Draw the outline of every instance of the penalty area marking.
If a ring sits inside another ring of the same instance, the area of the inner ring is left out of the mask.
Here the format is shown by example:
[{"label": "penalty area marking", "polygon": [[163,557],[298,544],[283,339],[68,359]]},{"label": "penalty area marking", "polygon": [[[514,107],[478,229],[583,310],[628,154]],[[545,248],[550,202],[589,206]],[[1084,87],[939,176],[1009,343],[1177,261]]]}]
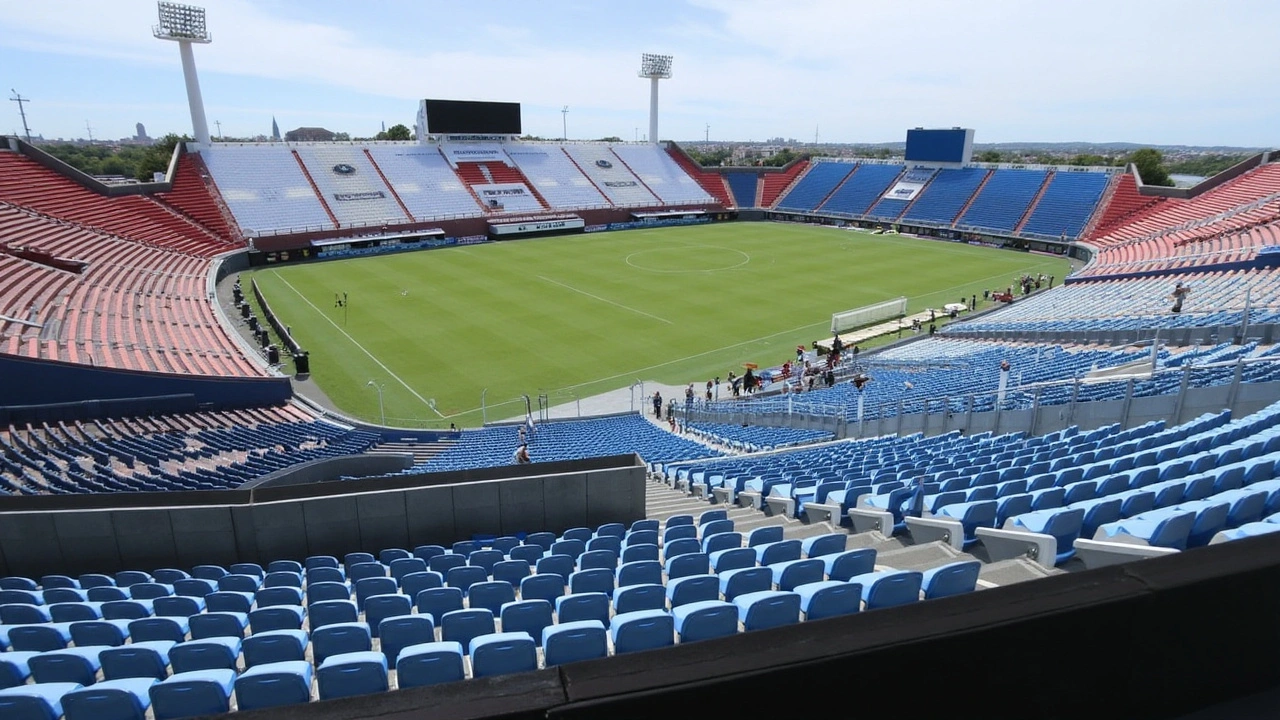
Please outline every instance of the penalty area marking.
[{"label": "penalty area marking", "polygon": [[371,359],[391,377],[442,419],[446,417],[435,408],[431,404],[362,345],[299,291],[288,281],[279,275],[273,269],[271,273],[287,286],[353,344]]},{"label": "penalty area marking", "polygon": [[740,250],[719,246],[696,244],[691,244],[683,247],[708,248],[722,250],[740,255],[744,260],[733,265],[715,268],[676,269],[671,270],[650,268],[632,263],[632,258],[639,255],[661,251],[670,248],[650,248],[633,252],[627,255],[623,261],[629,266],[643,271],[664,274],[710,273],[731,270],[744,266],[752,260],[750,255]]},{"label": "penalty area marking", "polygon": [[542,276],[536,276],[540,279],[553,284],[578,293],[599,301],[660,321],[667,324],[675,324],[671,321],[651,314],[607,299],[579,289],[558,281]]}]

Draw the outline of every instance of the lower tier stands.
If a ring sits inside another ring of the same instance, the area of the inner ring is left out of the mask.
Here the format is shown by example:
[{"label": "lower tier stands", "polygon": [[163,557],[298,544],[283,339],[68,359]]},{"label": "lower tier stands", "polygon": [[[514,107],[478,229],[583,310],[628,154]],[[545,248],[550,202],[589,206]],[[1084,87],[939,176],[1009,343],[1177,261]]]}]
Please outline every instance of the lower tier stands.
[{"label": "lower tier stands", "polygon": [[1109,173],[1093,172],[1073,172],[1057,171],[1021,229],[1022,233],[1075,239],[1079,236],[1092,216],[1112,177]]},{"label": "lower tier stands", "polygon": [[10,270],[0,277],[0,352],[104,367],[173,373],[227,376],[265,376],[268,370],[249,360],[219,322],[205,286],[211,262],[205,257],[156,248],[49,218],[0,202],[0,236],[9,248],[21,248],[84,263],[84,272],[76,273],[1,254]]},{"label": "lower tier stands", "polygon": [[[706,170],[697,164],[676,146],[672,144],[667,146],[666,151],[679,167],[682,172],[695,181],[710,196],[717,202],[726,208],[736,205],[727,185],[725,176],[719,173]],[[754,191],[749,204],[745,207],[754,207]]]},{"label": "lower tier stands", "polygon": [[563,149],[577,166],[614,205],[622,207],[633,206],[655,206],[661,204],[659,200],[607,145],[581,143],[564,145]]},{"label": "lower tier stands", "polygon": [[[622,144],[611,146],[612,151],[662,203],[669,205],[705,205],[717,202],[707,190],[685,171],[660,144]],[[723,195],[723,183],[721,183],[721,195]]]},{"label": "lower tier stands", "polygon": [[956,222],[957,227],[1013,232],[1044,184],[1048,172],[1041,170],[994,170],[968,208]]},{"label": "lower tier stands", "polygon": [[379,226],[399,224],[411,220],[401,208],[392,191],[382,180],[378,171],[360,147],[348,144],[309,144],[296,147],[297,156],[307,168],[309,176],[341,227]]},{"label": "lower tier stands", "polygon": [[[809,212],[813,211],[859,166],[852,163],[830,161],[828,162],[817,162],[811,165],[808,170],[776,203],[776,209]],[[767,183],[770,176],[766,176]]]},{"label": "lower tier stands", "polygon": [[[1247,302],[1251,310],[1250,323],[1270,323],[1280,321],[1280,273],[1269,271],[1231,271],[1183,274],[1174,278],[1164,277],[1072,283],[1026,298],[998,311],[975,320],[948,326],[943,332],[954,335],[1006,332],[1052,331],[1056,332],[1122,330],[1193,327],[1239,324]],[[1180,313],[1171,313],[1174,282],[1181,282],[1191,290]]]},{"label": "lower tier stands", "polygon": [[[636,453],[649,461],[671,460],[713,456],[720,453],[704,445],[672,434],[659,428],[639,414],[577,421],[559,421],[537,424],[533,433],[528,436],[528,452],[534,463]],[[440,472],[512,464],[514,452],[521,442],[520,426],[510,425],[463,432],[458,442],[423,465],[415,466],[409,473]]]},{"label": "lower tier stands", "polygon": [[1229,221],[1194,230],[1173,232],[1148,240],[1122,243],[1106,247],[1096,254],[1087,267],[1074,276],[1081,278],[1111,276],[1136,273],[1155,273],[1254,261],[1264,249],[1280,245],[1280,200],[1271,207],[1259,209],[1258,214],[1249,213],[1238,216]]},{"label": "lower tier stands", "polygon": [[335,219],[321,200],[316,187],[304,172],[293,150],[286,145],[247,145],[215,143],[201,151],[202,158],[214,179],[222,197],[235,217],[241,229],[247,236],[308,231],[330,231],[336,229]]},{"label": "lower tier stands", "polygon": [[798,160],[788,168],[780,172],[764,173],[761,178],[761,193],[759,207],[772,208],[780,196],[787,192],[796,179],[805,173],[811,164],[808,160]]},{"label": "lower tier stands", "polygon": [[991,172],[984,168],[945,168],[940,170],[929,185],[925,187],[901,219],[905,222],[914,221],[949,225],[954,222],[958,214]]},{"label": "lower tier stands", "polygon": [[416,144],[370,145],[367,150],[371,158],[416,220],[420,222],[438,218],[475,217],[484,214],[476,198],[456,173],[437,147],[420,145]]},{"label": "lower tier stands", "polygon": [[740,208],[752,208],[756,206],[756,200],[760,187],[760,176],[755,173],[734,172],[724,174],[725,179],[732,192],[733,204]]},{"label": "lower tier stands", "polygon": [[885,193],[904,170],[902,165],[859,164],[856,170],[850,175],[842,183],[819,208],[819,212],[840,215],[860,216],[867,214],[869,210]]},{"label": "lower tier stands", "polygon": [[381,437],[319,420],[291,405],[274,408],[84,422],[25,424],[0,428],[0,495],[19,495],[228,489],[298,463],[322,458],[363,453],[375,445]]},{"label": "lower tier stands", "polygon": [[758,452],[833,440],[832,432],[760,426],[739,425],[720,423],[691,422],[684,428],[685,432],[731,449],[744,452]]},{"label": "lower tier stands", "polygon": [[578,168],[558,144],[530,144],[508,147],[507,154],[510,158],[552,207],[576,207],[580,208],[607,207],[609,202],[586,176]]}]

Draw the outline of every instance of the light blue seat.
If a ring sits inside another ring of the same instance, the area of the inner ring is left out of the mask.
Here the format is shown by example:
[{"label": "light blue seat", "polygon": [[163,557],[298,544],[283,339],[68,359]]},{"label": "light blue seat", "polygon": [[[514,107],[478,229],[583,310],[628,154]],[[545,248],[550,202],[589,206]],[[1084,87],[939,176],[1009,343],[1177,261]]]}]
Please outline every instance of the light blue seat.
[{"label": "light blue seat", "polygon": [[469,649],[469,644],[472,639],[481,635],[491,634],[495,632],[494,614],[486,609],[464,609],[446,613],[440,621],[441,639],[445,641],[455,641],[461,644],[464,649]]},{"label": "light blue seat", "polygon": [[468,557],[468,565],[484,568],[486,576],[490,575],[495,564],[504,560],[505,556],[501,551],[493,549],[483,549],[472,552]]},{"label": "light blue seat", "polygon": [[586,550],[586,541],[581,539],[576,539],[570,538],[558,540],[552,544],[547,553],[551,555],[566,555],[572,558],[576,561]]},{"label": "light blue seat", "polygon": [[494,581],[506,582],[514,588],[518,587],[523,579],[531,575],[531,564],[525,560],[513,559],[497,562],[492,569],[492,577]]},{"label": "light blue seat", "polygon": [[44,604],[51,605],[63,603],[80,603],[88,600],[87,592],[79,588],[46,588],[43,593],[43,600]]},{"label": "light blue seat", "polygon": [[329,656],[353,652],[367,651],[372,649],[372,635],[367,623],[361,622],[340,623],[313,630],[310,635],[314,660],[317,665],[323,662]]},{"label": "light blue seat", "polygon": [[791,624],[798,623],[801,606],[801,596],[794,592],[767,590],[737,595],[732,602],[738,610],[738,618],[745,631],[761,630]]},{"label": "light blue seat", "polygon": [[743,539],[741,533],[730,531],[707,536],[702,540],[701,551],[709,556],[717,552],[742,547]]},{"label": "light blue seat", "polygon": [[[353,585],[364,579],[383,577],[388,577],[388,569],[379,562],[374,561],[357,563],[347,566],[346,571],[348,579]],[[270,573],[267,578],[270,579]]]},{"label": "light blue seat", "polygon": [[667,558],[664,564],[665,572],[669,580],[686,576],[707,574],[710,568],[708,555],[698,552],[694,552]]},{"label": "light blue seat", "polygon": [[67,647],[71,643],[70,623],[55,623],[49,622],[41,624],[13,626],[9,628],[9,644],[13,650],[42,652],[55,650]]},{"label": "light blue seat", "polygon": [[644,610],[666,610],[666,589],[660,584],[640,584],[617,589],[614,596],[614,605],[615,613],[620,614]]},{"label": "light blue seat", "polygon": [[633,522],[629,528],[627,533],[624,537],[628,537],[633,533],[643,531],[651,531],[655,532],[659,529],[660,521],[653,519],[641,519]]},{"label": "light blue seat", "polygon": [[1005,528],[1022,529],[1035,533],[1050,535],[1056,540],[1056,563],[1061,564],[1074,556],[1075,552],[1073,543],[1082,529],[1085,511],[1079,508],[1054,508],[1042,510],[1037,510],[1012,518]]},{"label": "light blue seat", "polygon": [[53,621],[48,605],[11,604],[0,605],[0,623],[8,625],[22,625],[47,623]]},{"label": "light blue seat", "polygon": [[673,626],[682,643],[716,638],[736,634],[738,630],[739,619],[737,607],[731,603],[717,600],[703,600],[683,604],[672,609]]},{"label": "light blue seat", "polygon": [[515,601],[514,589],[509,583],[500,581],[487,581],[473,584],[469,591],[469,607],[487,609],[496,616],[504,604]]},{"label": "light blue seat", "polygon": [[[252,610],[254,598],[252,593],[235,591],[219,591],[206,596],[206,611],[211,612],[238,612],[247,614]],[[104,617],[108,611],[104,604]]]},{"label": "light blue seat", "polygon": [[544,531],[529,534],[525,540],[525,544],[530,545],[536,545],[542,547],[544,551],[550,550],[551,546],[557,539],[554,533]]},{"label": "light blue seat", "polygon": [[351,587],[344,581],[321,581],[313,584],[309,584],[306,593],[306,602],[309,607],[318,603],[337,600],[342,601],[350,601],[352,592]]},{"label": "light blue seat", "polygon": [[194,640],[174,646],[170,652],[170,663],[175,674],[204,670],[227,669],[236,670],[242,643],[237,637],[216,637],[203,640]]},{"label": "light blue seat", "polygon": [[302,605],[303,593],[301,589],[291,586],[277,586],[275,587],[264,587],[256,591],[254,595],[255,605],[260,608],[277,605]]},{"label": "light blue seat", "polygon": [[614,590],[614,571],[610,569],[598,568],[597,569],[581,570],[569,575],[569,586],[571,594],[601,592],[611,596]]},{"label": "light blue seat", "polygon": [[603,593],[584,593],[558,597],[555,602],[557,621],[561,623],[588,620],[597,620],[603,623],[608,623],[610,603],[609,596]]},{"label": "light blue seat", "polygon": [[[420,592],[425,589],[444,587],[443,576],[439,573],[428,571],[406,574],[400,578],[400,592],[414,600]],[[310,597],[310,589],[307,596]]]},{"label": "light blue seat", "polygon": [[98,655],[104,677],[109,680],[127,678],[150,678],[163,681],[169,674],[169,654],[176,643],[170,640],[135,642],[122,646],[105,649]]},{"label": "light blue seat", "polygon": [[612,550],[588,550],[581,555],[578,559],[578,565],[579,571],[597,569],[605,569],[612,573],[616,570],[618,563],[618,553]]},{"label": "light blue seat", "polygon": [[387,594],[373,596],[366,599],[365,608],[365,621],[370,627],[374,637],[378,637],[380,623],[385,618],[411,614],[413,607],[413,602],[408,596],[399,594]]},{"label": "light blue seat", "polygon": [[152,601],[155,616],[180,617],[190,617],[206,610],[206,602],[203,596],[196,597],[190,596],[169,596],[157,598]]},{"label": "light blue seat", "polygon": [[101,603],[95,602],[59,602],[48,606],[48,612],[53,622],[71,622],[97,620],[101,618]]},{"label": "light blue seat", "polygon": [[151,704],[149,690],[157,681],[150,678],[129,678],[105,681],[84,689],[71,691],[62,697],[62,707],[67,720],[146,720],[147,711]]},{"label": "light blue seat", "polygon": [[565,579],[556,573],[534,575],[523,579],[520,584],[520,597],[525,600],[540,599],[552,602],[565,593]]},{"label": "light blue seat", "polygon": [[1108,540],[1131,538],[1140,540],[1147,545],[1184,549],[1196,521],[1196,512],[1191,510],[1182,510],[1171,507],[1162,512],[1159,508],[1136,517],[1101,526],[1095,539]]},{"label": "light blue seat", "polygon": [[662,541],[664,545],[680,539],[697,538],[698,531],[696,526],[690,524],[666,527],[662,534]]},{"label": "light blue seat", "polygon": [[28,589],[8,588],[6,589],[0,589],[0,605],[16,604],[33,605],[42,605],[46,604],[43,592],[35,589],[27,590]]},{"label": "light blue seat", "polygon": [[335,556],[327,555],[314,555],[305,558],[304,565],[304,569],[309,570],[319,568],[332,568],[336,569],[342,567]]},{"label": "light blue seat", "polygon": [[320,601],[312,603],[308,606],[309,625],[313,631],[324,626],[335,624],[353,622],[357,621],[359,612],[354,601],[341,599]]},{"label": "light blue seat", "polygon": [[361,579],[355,582],[355,591],[357,607],[361,612],[366,610],[365,604],[368,598],[381,595],[395,594],[399,592],[398,582],[392,577],[373,577]]},{"label": "light blue seat", "polygon": [[661,564],[655,560],[649,561],[637,561],[623,564],[616,570],[616,584],[619,588],[630,585],[662,583],[662,575],[663,569]]},{"label": "light blue seat", "polygon": [[975,561],[960,561],[933,568],[924,572],[922,576],[922,589],[926,600],[973,592],[976,587],[982,563]]},{"label": "light blue seat", "polygon": [[238,710],[244,711],[308,703],[311,699],[312,664],[305,661],[287,661],[257,665],[246,670],[233,681]]},{"label": "light blue seat", "polygon": [[815,558],[840,553],[846,550],[848,537],[848,533],[832,533],[805,538],[800,542],[804,558]]},{"label": "light blue seat", "polygon": [[304,565],[298,561],[285,559],[277,559],[270,561],[266,570],[267,574],[279,572],[284,572],[293,573],[301,575],[304,569]]},{"label": "light blue seat", "polygon": [[[29,659],[39,653],[33,652],[22,652],[0,652],[0,689],[21,685],[30,677]],[[1280,529],[1278,524],[1275,528]]]},{"label": "light blue seat", "polygon": [[466,557],[455,553],[446,553],[433,556],[428,560],[428,567],[430,571],[446,574],[449,570],[466,565]]},{"label": "light blue seat", "polygon": [[658,545],[644,543],[646,544],[631,544],[623,546],[620,553],[620,562],[624,564],[637,561],[659,561],[660,553]]},{"label": "light blue seat", "polygon": [[153,599],[173,595],[173,586],[169,585],[151,582],[132,584],[128,587],[131,599]]},{"label": "light blue seat", "polygon": [[[149,693],[155,720],[175,720],[188,717],[219,714],[230,712],[230,699],[236,679],[236,673],[232,670],[210,670],[175,675],[149,687]],[[241,708],[247,710],[242,701]]]},{"label": "light blue seat", "polygon": [[429,642],[407,646],[400,651],[396,664],[398,688],[402,689],[426,686],[457,681],[465,679],[463,646],[457,641],[446,641],[442,642]]},{"label": "light blue seat", "polygon": [[718,600],[720,596],[719,578],[714,575],[704,575],[688,576],[669,581],[666,586],[667,598],[672,609],[691,603],[705,601]]},{"label": "light blue seat", "polygon": [[580,620],[560,623],[544,627],[541,636],[541,643],[544,648],[544,663],[548,667],[581,661],[606,657],[608,653],[607,642],[607,632],[603,623],[598,620]]},{"label": "light blue seat", "polygon": [[386,618],[379,623],[380,647],[390,666],[394,666],[401,651],[407,646],[435,641],[434,625],[431,615],[407,614],[399,616]]},{"label": "light blue seat", "polygon": [[582,541],[584,543],[590,540],[594,534],[589,528],[581,527],[576,527],[565,530],[562,534],[562,539]]},{"label": "light blue seat", "polygon": [[861,608],[861,586],[857,583],[843,581],[825,580],[797,586],[794,590],[800,597],[800,607],[806,621],[815,620],[859,612]]},{"label": "light blue seat", "polygon": [[329,656],[319,666],[316,671],[317,683],[319,687],[319,698],[323,700],[386,692],[388,688],[387,659],[382,652],[364,651]]},{"label": "light blue seat", "polygon": [[406,557],[393,560],[389,564],[389,568],[390,576],[398,582],[401,582],[404,576],[418,572],[427,572],[428,568],[425,560],[415,557]]},{"label": "light blue seat", "polygon": [[525,632],[531,639],[540,640],[545,627],[553,624],[553,607],[549,601],[542,599],[532,599],[509,602],[500,607],[499,616],[503,632]]},{"label": "light blue seat", "polygon": [[411,553],[407,550],[402,548],[388,548],[380,550],[378,557],[378,561],[389,567],[393,563],[398,560],[405,559],[409,559],[413,557]]},{"label": "light blue seat", "polygon": [[726,601],[733,602],[738,596],[751,593],[771,590],[773,586],[773,575],[769,567],[754,567],[731,570],[719,574],[720,593]]},{"label": "light blue seat", "polygon": [[37,683],[75,683],[87,686],[95,683],[97,673],[101,666],[99,655],[107,647],[97,646],[67,648],[39,653],[29,658],[28,663],[33,681]]},{"label": "light blue seat", "polygon": [[470,640],[469,653],[472,659],[473,677],[489,677],[537,670],[537,645],[531,637],[523,632],[503,632],[483,635]]},{"label": "light blue seat", "polygon": [[70,631],[73,642],[78,646],[105,646],[114,647],[122,645],[130,638],[128,624],[132,621],[124,620],[95,620],[89,621],[74,622],[70,624]]},{"label": "light blue seat", "polygon": [[133,642],[142,642],[154,640],[167,640],[175,642],[181,642],[185,640],[190,628],[188,618],[163,618],[153,617],[130,621],[129,626],[130,634]]},{"label": "light blue seat", "polygon": [[[306,616],[306,609],[302,606],[274,606],[255,610],[248,614],[248,618],[252,632],[257,633],[276,630],[301,629]],[[404,598],[408,605],[408,598]]]},{"label": "light blue seat", "polygon": [[488,582],[488,574],[485,568],[467,565],[449,569],[445,575],[446,581],[446,586],[460,588],[464,594],[468,593],[471,586],[478,583]]},{"label": "light blue seat", "polygon": [[569,577],[575,570],[575,561],[572,556],[561,554],[548,554],[536,562],[536,573],[540,575],[543,574],[555,574],[560,575],[566,585]]},{"label": "light blue seat", "polygon": [[780,541],[784,539],[784,532],[782,527],[778,525],[771,525],[753,529],[748,534],[746,540],[747,547],[752,548],[761,545]]},{"label": "light blue seat", "polygon": [[18,576],[7,576],[5,577],[0,577],[0,590],[23,590],[32,592],[36,592],[40,589],[37,582],[29,578]]},{"label": "light blue seat", "polygon": [[736,569],[755,567],[757,563],[757,555],[754,548],[738,547],[716,551],[709,556],[710,567],[714,573],[721,573]]},{"label": "light blue seat", "polygon": [[701,542],[695,538],[681,538],[665,544],[662,549],[664,561],[668,562],[675,557],[686,554],[701,553]]},{"label": "light blue seat", "polygon": [[[196,640],[217,637],[233,637],[243,639],[249,623],[249,615],[241,613],[222,612],[218,613],[205,613],[192,616],[189,619],[191,639]],[[156,639],[174,639],[161,637]],[[134,622],[149,622],[144,620]]]},{"label": "light blue seat", "polygon": [[787,561],[774,564],[768,567],[772,574],[772,581],[777,590],[784,591],[791,591],[800,585],[823,581],[825,576],[825,564],[819,557]]},{"label": "light blue seat", "polygon": [[907,604],[918,601],[923,580],[922,573],[914,571],[888,570],[857,575],[849,581],[859,584],[862,588],[863,609],[870,610]]},{"label": "light blue seat", "polygon": [[[218,582],[200,578],[187,578],[178,580],[172,583],[174,590],[174,595],[179,596],[197,598],[202,598],[207,595],[220,589]],[[302,584],[299,578],[298,588]]]},{"label": "light blue seat", "polygon": [[306,631],[294,629],[273,630],[252,634],[242,642],[242,652],[246,667],[287,661],[304,660],[310,637]]},{"label": "light blue seat", "polygon": [[801,541],[793,539],[764,544],[754,548],[757,555],[757,561],[762,567],[782,562],[801,559],[802,547]]},{"label": "light blue seat", "polygon": [[48,683],[34,685],[30,684],[10,688],[0,689],[0,716],[8,720],[58,720],[63,717],[62,701],[66,694],[82,688],[78,683]]},{"label": "light blue seat", "polygon": [[615,615],[610,621],[610,633],[616,655],[664,647],[674,644],[674,626],[672,616],[664,611],[658,610],[646,610]]}]

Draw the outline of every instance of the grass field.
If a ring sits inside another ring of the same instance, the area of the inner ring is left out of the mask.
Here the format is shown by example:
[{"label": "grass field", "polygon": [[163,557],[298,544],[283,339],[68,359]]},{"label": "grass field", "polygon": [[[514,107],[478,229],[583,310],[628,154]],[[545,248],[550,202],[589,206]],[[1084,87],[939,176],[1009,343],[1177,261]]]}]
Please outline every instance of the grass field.
[{"label": "grass field", "polygon": [[[523,413],[522,395],[548,394],[552,404],[628,386],[638,379],[674,384],[725,376],[749,360],[769,367],[790,357],[794,347],[829,335],[831,313],[906,295],[910,313],[1010,285],[1020,273],[1068,274],[1067,260],[988,248],[811,226],[767,223],[730,223],[536,239],[263,269],[254,275],[273,308],[309,353],[313,379],[347,414],[378,421],[378,397],[369,380],[383,385],[387,424],[416,427],[478,426],[481,422],[481,393],[485,390],[490,421]],[[335,308],[334,295],[347,292],[348,308]]]}]

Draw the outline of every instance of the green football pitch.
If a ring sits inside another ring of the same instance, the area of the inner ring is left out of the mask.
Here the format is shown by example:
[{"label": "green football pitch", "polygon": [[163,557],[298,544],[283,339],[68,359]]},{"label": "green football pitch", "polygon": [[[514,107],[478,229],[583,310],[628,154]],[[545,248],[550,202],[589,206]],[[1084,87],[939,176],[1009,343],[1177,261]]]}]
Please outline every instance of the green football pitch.
[{"label": "green football pitch", "polygon": [[[1066,259],[967,245],[796,224],[728,223],[543,238],[260,269],[253,276],[277,314],[310,355],[312,378],[343,412],[371,421],[380,420],[379,400],[370,380],[382,386],[387,424],[409,427],[477,426],[482,422],[482,391],[491,421],[523,414],[523,395],[546,394],[553,405],[629,386],[638,379],[677,384],[726,376],[747,361],[770,367],[791,357],[795,346],[829,336],[831,314],[906,295],[911,313],[1011,285],[1021,273],[1068,274]],[[335,306],[335,293],[349,298],[345,308]]]}]

